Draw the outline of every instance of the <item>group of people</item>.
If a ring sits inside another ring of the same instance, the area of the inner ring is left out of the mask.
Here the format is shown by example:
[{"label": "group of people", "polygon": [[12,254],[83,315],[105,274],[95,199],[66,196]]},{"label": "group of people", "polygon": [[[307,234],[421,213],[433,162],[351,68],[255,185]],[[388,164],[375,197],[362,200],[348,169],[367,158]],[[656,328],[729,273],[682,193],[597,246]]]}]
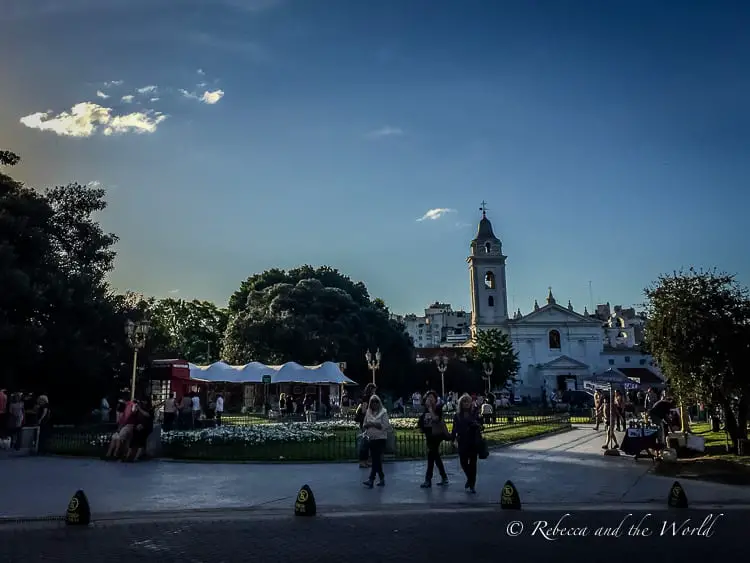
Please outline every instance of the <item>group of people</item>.
[{"label": "group of people", "polygon": [[[422,488],[431,488],[436,467],[440,476],[439,486],[449,486],[449,480],[440,452],[441,442],[450,441],[458,451],[460,464],[466,478],[465,489],[468,493],[476,494],[477,467],[479,458],[486,447],[483,442],[481,415],[476,400],[466,393],[456,401],[456,408],[450,431],[445,420],[444,406],[435,391],[428,391],[420,400],[422,411],[417,424],[425,438],[427,447],[427,468]],[[369,476],[363,483],[366,488],[374,488],[377,477],[377,486],[381,487],[385,486],[385,476],[383,466],[383,459],[389,434],[393,433],[387,411],[376,393],[376,386],[371,383],[366,386],[355,414],[355,421],[359,423],[361,431],[360,468],[370,468]]]},{"label": "group of people", "polygon": [[22,431],[24,427],[35,426],[39,428],[38,447],[42,448],[51,427],[51,411],[48,396],[43,394],[35,398],[33,394],[21,392],[10,393],[5,389],[0,389],[0,441],[9,448],[19,451],[22,446]]},{"label": "group of people", "polygon": [[[605,431],[614,426],[615,431],[626,431],[626,418],[631,415],[635,418],[642,418],[644,414],[648,420],[658,428],[658,440],[663,446],[666,434],[673,425],[680,425],[679,417],[672,414],[677,404],[664,390],[660,392],[650,387],[646,392],[642,390],[627,394],[619,390],[614,391],[611,407],[609,393],[604,393],[597,389],[594,395],[594,407],[595,429],[599,430],[600,425],[604,423]],[[618,447],[616,440],[613,447]]]}]

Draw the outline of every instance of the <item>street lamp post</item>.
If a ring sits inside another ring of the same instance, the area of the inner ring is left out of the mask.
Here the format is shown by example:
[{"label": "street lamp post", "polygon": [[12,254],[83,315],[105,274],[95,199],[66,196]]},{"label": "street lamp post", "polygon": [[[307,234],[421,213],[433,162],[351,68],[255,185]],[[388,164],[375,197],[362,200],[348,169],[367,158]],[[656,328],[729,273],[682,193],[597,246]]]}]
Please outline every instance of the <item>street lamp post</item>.
[{"label": "street lamp post", "polygon": [[131,401],[135,399],[135,392],[137,371],[138,350],[144,348],[146,342],[146,338],[150,328],[150,324],[146,321],[140,321],[136,323],[128,319],[125,325],[125,332],[128,338],[128,342],[133,349],[133,362],[131,382]]},{"label": "street lamp post", "polygon": [[484,378],[487,382],[487,388],[488,392],[491,392],[491,376],[493,372],[494,367],[492,362],[483,363],[483,369],[485,376]]},{"label": "street lamp post", "polygon": [[376,382],[376,372],[380,367],[382,355],[378,347],[374,356],[374,358],[369,349],[366,351],[365,357],[368,367],[372,372],[372,383],[375,384]]},{"label": "street lamp post", "polygon": [[445,401],[445,381],[444,377],[446,372],[448,368],[448,358],[445,356],[437,356],[435,360],[437,368],[441,375],[441,393],[442,391],[441,399]]}]

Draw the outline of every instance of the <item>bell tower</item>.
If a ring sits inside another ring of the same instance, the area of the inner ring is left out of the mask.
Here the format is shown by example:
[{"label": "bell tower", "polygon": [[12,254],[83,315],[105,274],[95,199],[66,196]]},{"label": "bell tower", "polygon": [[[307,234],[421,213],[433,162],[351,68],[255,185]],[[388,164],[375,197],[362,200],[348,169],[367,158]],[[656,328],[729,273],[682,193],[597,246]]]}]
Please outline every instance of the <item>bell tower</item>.
[{"label": "bell tower", "polygon": [[506,257],[502,252],[502,242],[495,236],[491,223],[486,214],[486,202],[481,203],[482,218],[479,223],[477,234],[471,243],[468,260],[470,276],[472,313],[471,322],[471,331],[473,336],[479,330],[497,329],[506,330],[508,318],[506,279]]}]

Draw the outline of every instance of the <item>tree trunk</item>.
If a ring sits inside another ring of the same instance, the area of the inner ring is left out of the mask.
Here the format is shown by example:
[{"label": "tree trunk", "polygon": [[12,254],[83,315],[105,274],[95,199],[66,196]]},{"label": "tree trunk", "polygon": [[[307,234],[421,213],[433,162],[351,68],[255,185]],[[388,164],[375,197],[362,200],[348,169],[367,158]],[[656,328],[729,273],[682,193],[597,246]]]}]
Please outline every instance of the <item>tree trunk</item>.
[{"label": "tree trunk", "polygon": [[725,429],[729,436],[731,443],[731,453],[736,453],[737,440],[740,439],[738,423],[733,410],[732,409],[730,400],[727,398],[722,398],[721,403],[724,411],[725,421]]},{"label": "tree trunk", "polygon": [[750,410],[750,399],[747,394],[743,394],[739,402],[738,409],[737,424],[738,428],[737,429],[738,439],[748,439],[748,434],[747,428],[748,422],[748,414]]}]

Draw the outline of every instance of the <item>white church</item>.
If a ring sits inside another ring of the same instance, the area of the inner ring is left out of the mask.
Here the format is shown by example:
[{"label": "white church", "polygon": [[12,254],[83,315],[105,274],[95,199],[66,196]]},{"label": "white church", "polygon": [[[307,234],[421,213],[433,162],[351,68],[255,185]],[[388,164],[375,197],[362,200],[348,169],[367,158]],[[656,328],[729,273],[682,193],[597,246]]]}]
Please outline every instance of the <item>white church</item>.
[{"label": "white church", "polygon": [[471,252],[468,258],[471,286],[471,313],[470,328],[472,336],[482,330],[497,329],[510,335],[521,366],[515,391],[516,395],[538,398],[544,388],[548,394],[553,390],[581,389],[587,376],[609,369],[615,369],[643,384],[661,383],[662,379],[651,358],[640,351],[635,345],[632,332],[618,316],[614,314],[606,324],[600,319],[590,315],[586,309],[581,313],[575,311],[569,301],[565,307],[558,304],[550,288],[545,302],[541,307],[536,301],[531,312],[525,315],[519,310],[513,313],[508,310],[506,282],[506,261],[501,242],[496,236],[483,208],[477,234],[471,243]]}]

